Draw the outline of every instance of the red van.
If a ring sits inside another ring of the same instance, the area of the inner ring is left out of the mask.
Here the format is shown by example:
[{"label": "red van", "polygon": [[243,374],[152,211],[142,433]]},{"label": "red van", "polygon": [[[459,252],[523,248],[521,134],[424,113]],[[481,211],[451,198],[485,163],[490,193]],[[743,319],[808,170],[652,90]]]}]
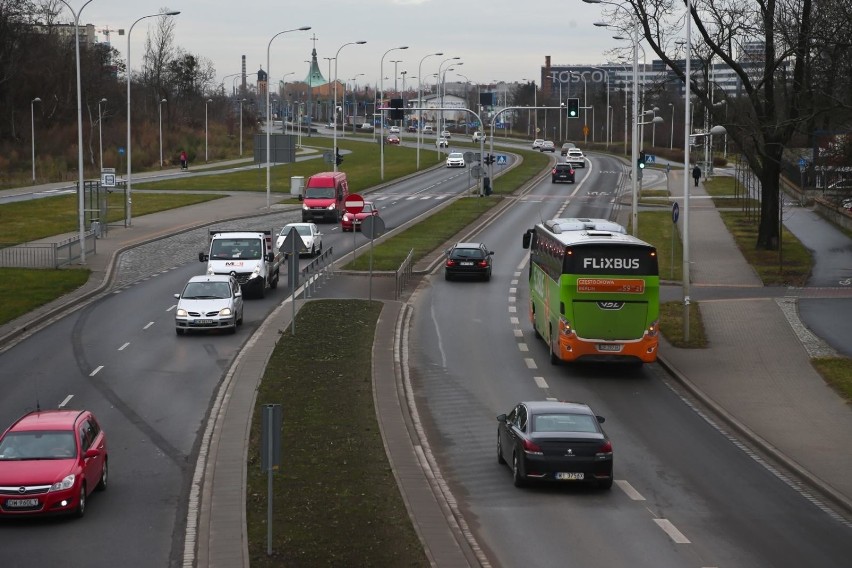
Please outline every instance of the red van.
[{"label": "red van", "polygon": [[349,194],[346,174],[342,172],[321,172],[309,177],[305,185],[302,208],[302,222],[308,222],[325,220],[337,223],[341,219],[345,209],[344,204]]}]

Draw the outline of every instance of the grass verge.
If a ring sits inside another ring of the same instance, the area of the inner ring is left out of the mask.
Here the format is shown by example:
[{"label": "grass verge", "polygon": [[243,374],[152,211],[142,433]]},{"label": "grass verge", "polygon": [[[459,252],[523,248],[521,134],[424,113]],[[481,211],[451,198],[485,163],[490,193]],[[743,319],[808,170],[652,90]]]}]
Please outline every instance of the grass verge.
[{"label": "grass verge", "polygon": [[812,363],[817,370],[829,386],[833,389],[844,399],[847,404],[852,404],[852,359],[841,357],[824,357],[812,359]]},{"label": "grass verge", "polygon": [[82,286],[89,278],[90,270],[86,268],[55,270],[8,268],[0,268],[0,295],[8,299],[14,298],[14,301],[0,302],[0,324],[8,322]]},{"label": "grass verge", "polygon": [[[375,325],[383,304],[361,300],[315,300],[304,305],[296,316],[294,336],[289,328],[283,332],[270,359],[258,391],[250,436],[247,497],[249,552],[252,566],[296,566],[305,567],[348,566],[429,566],[427,559],[411,522],[388,463],[373,404],[371,356]],[[281,434],[282,464],[273,481],[273,556],[267,556],[267,474],[260,469],[260,441],[263,404],[282,404],[284,423]],[[335,349],[318,349],[317,339],[322,337],[322,344]]]}]

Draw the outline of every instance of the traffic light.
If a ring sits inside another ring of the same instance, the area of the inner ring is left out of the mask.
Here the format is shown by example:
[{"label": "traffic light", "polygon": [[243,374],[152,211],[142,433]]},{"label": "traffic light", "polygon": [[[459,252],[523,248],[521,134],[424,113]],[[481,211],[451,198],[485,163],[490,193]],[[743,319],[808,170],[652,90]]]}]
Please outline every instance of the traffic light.
[{"label": "traffic light", "polygon": [[335,148],[335,161],[338,166],[343,162],[343,157],[340,155],[339,148]]},{"label": "traffic light", "polygon": [[637,164],[639,169],[644,169],[646,164],[646,155],[644,151],[641,151],[638,160],[638,164]]},{"label": "traffic light", "polygon": [[401,98],[394,98],[390,100],[390,105],[391,109],[389,115],[390,120],[404,120],[405,116],[404,112],[404,100]]},{"label": "traffic light", "polygon": [[579,118],[579,98],[567,98],[567,110],[568,118]]},{"label": "traffic light", "polygon": [[488,154],[485,158],[485,164],[488,165],[492,165],[495,161],[495,156]]}]

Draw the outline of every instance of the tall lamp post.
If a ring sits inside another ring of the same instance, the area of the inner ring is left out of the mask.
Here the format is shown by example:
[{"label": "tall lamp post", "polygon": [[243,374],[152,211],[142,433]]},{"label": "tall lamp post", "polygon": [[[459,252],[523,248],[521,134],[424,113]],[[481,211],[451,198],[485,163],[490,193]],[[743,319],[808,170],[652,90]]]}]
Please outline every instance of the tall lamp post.
[{"label": "tall lamp post", "polygon": [[[366,75],[363,73],[359,73],[353,77],[348,80],[353,82],[353,109],[354,113],[353,116],[357,118],[357,102],[355,99],[355,82],[358,77]],[[344,87],[343,96],[344,100],[343,105],[344,110],[342,122],[342,130],[341,135],[345,137],[345,122],[346,88],[346,82],[344,82]],[[353,133],[354,135],[356,124],[353,118]],[[365,112],[366,115],[366,109]]]},{"label": "tall lamp post", "polygon": [[608,149],[611,142],[610,137],[610,114],[609,110],[610,106],[610,94],[609,75],[609,71],[606,69],[598,67],[591,67],[591,69],[598,70],[604,72],[605,76],[606,90],[606,106],[607,110],[606,115],[606,130],[607,134],[606,139],[606,145]]},{"label": "tall lamp post", "polygon": [[[364,40],[360,40],[358,41],[345,43],[339,47],[334,58],[335,63],[334,76],[334,80],[333,115],[333,171],[338,172],[337,155],[337,93],[338,71],[338,59],[340,51],[345,47],[349,45],[362,45],[368,43]],[[345,102],[345,86],[344,88],[344,104]]]},{"label": "tall lamp post", "polygon": [[672,114],[671,123],[670,145],[670,150],[674,149],[673,148],[673,144],[674,124],[674,103],[667,103],[669,104],[667,105],[671,107],[671,116]]},{"label": "tall lamp post", "polygon": [[[269,89],[267,85],[266,92],[266,184],[267,210],[271,207],[270,201],[271,187],[271,171],[270,132],[272,125],[271,117],[270,98]],[[272,42],[275,38],[283,34],[295,31],[306,31],[312,29],[309,25],[298,28],[281,31],[272,36],[268,43],[267,50],[267,75],[271,78],[270,55],[270,50]],[[310,92],[310,84],[308,88]]]},{"label": "tall lamp post", "polygon": [[31,102],[31,127],[32,149],[32,180],[34,185],[36,181],[35,154],[35,143],[34,120],[34,104],[42,102],[40,98],[36,96]]},{"label": "tall lamp post", "polygon": [[417,132],[416,167],[418,171],[420,167],[420,148],[422,140],[423,120],[423,111],[424,105],[422,100],[423,96],[422,89],[422,63],[426,58],[434,56],[440,56],[444,55],[443,52],[435,52],[437,53],[428,54],[420,60],[418,68],[418,107],[421,109],[418,111]]},{"label": "tall lamp post", "polygon": [[107,102],[107,98],[102,98],[98,103],[98,119],[99,141],[99,160],[100,170],[103,171],[103,159],[102,136],[102,114],[101,105]]},{"label": "tall lamp post", "polygon": [[72,13],[74,17],[76,77],[77,99],[78,139],[78,196],[79,240],[81,251],[81,264],[85,265],[86,261],[86,253],[84,226],[84,173],[83,150],[82,119],[82,99],[81,80],[79,34],[79,18],[82,11],[92,0],[87,0],[76,13],[65,0],[60,0]]},{"label": "tall lamp post", "polygon": [[[442,88],[444,72],[442,71],[442,67],[447,63],[462,59],[458,55],[444,60],[439,64],[438,71],[436,78],[436,95],[440,96],[439,108],[443,108],[444,98]],[[440,137],[443,126],[443,111],[440,110],[436,113],[439,118],[435,129],[436,141]],[[440,150],[436,142],[436,148],[439,152]]]},{"label": "tall lamp post", "polygon": [[162,104],[167,103],[167,99],[163,98],[158,103],[159,125],[159,141],[160,167],[163,168],[163,152],[162,129]]},{"label": "tall lamp post", "polygon": [[205,102],[205,163],[209,162],[208,145],[208,104],[213,102],[212,99],[207,99]]},{"label": "tall lamp post", "polygon": [[130,40],[133,29],[138,22],[146,18],[166,16],[174,16],[180,14],[180,11],[172,11],[163,13],[153,14],[137,18],[130,27],[127,34],[127,61],[126,66],[127,114],[127,172],[126,176],[127,216],[127,226],[131,226],[132,222],[132,184],[131,180],[132,162],[131,139],[131,76],[130,53]]},{"label": "tall lamp post", "polygon": [[240,121],[239,136],[240,140],[239,144],[240,152],[240,157],[244,156],[243,155],[243,104],[246,100],[244,97],[239,100],[240,104]]},{"label": "tall lamp post", "polygon": [[[632,198],[631,217],[632,233],[635,237],[638,233],[638,143],[637,135],[638,125],[638,67],[639,27],[635,14],[627,9],[623,5],[603,0],[583,0],[583,2],[593,4],[608,4],[625,10],[630,17],[632,25],[632,35],[630,39],[633,47],[632,94],[632,136],[631,153],[632,173],[631,177],[632,185]],[[600,27],[612,27],[606,22],[595,22],[594,25]]]},{"label": "tall lamp post", "polygon": [[[384,111],[382,111],[380,115],[380,147],[380,179],[384,181],[384,148],[385,144],[384,129]],[[387,50],[382,56],[380,62],[380,103],[383,104],[384,98],[384,89],[383,85],[384,81],[383,68],[383,62],[386,55],[392,51],[399,50],[404,50],[408,49],[408,46],[401,46]]]}]

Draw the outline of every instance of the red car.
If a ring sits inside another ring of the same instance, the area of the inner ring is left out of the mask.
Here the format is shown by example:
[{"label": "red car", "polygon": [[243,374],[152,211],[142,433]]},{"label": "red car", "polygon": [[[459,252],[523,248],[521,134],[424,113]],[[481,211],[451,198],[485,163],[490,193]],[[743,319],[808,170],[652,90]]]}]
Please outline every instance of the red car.
[{"label": "red car", "polygon": [[400,143],[400,139],[398,135],[394,134],[391,134],[387,136],[387,142],[388,144],[392,144],[399,145]]},{"label": "red car", "polygon": [[341,230],[345,232],[350,231],[356,230],[360,230],[361,224],[365,218],[372,216],[378,216],[378,210],[372,202],[364,202],[364,206],[361,212],[354,215],[348,212],[344,213],[341,222]]},{"label": "red car", "polygon": [[41,410],[28,413],[11,425],[0,439],[0,517],[43,514],[68,513],[78,517],[84,516],[88,497],[95,489],[106,490],[108,477],[108,454],[106,436],[94,415],[90,411],[70,410]]}]

